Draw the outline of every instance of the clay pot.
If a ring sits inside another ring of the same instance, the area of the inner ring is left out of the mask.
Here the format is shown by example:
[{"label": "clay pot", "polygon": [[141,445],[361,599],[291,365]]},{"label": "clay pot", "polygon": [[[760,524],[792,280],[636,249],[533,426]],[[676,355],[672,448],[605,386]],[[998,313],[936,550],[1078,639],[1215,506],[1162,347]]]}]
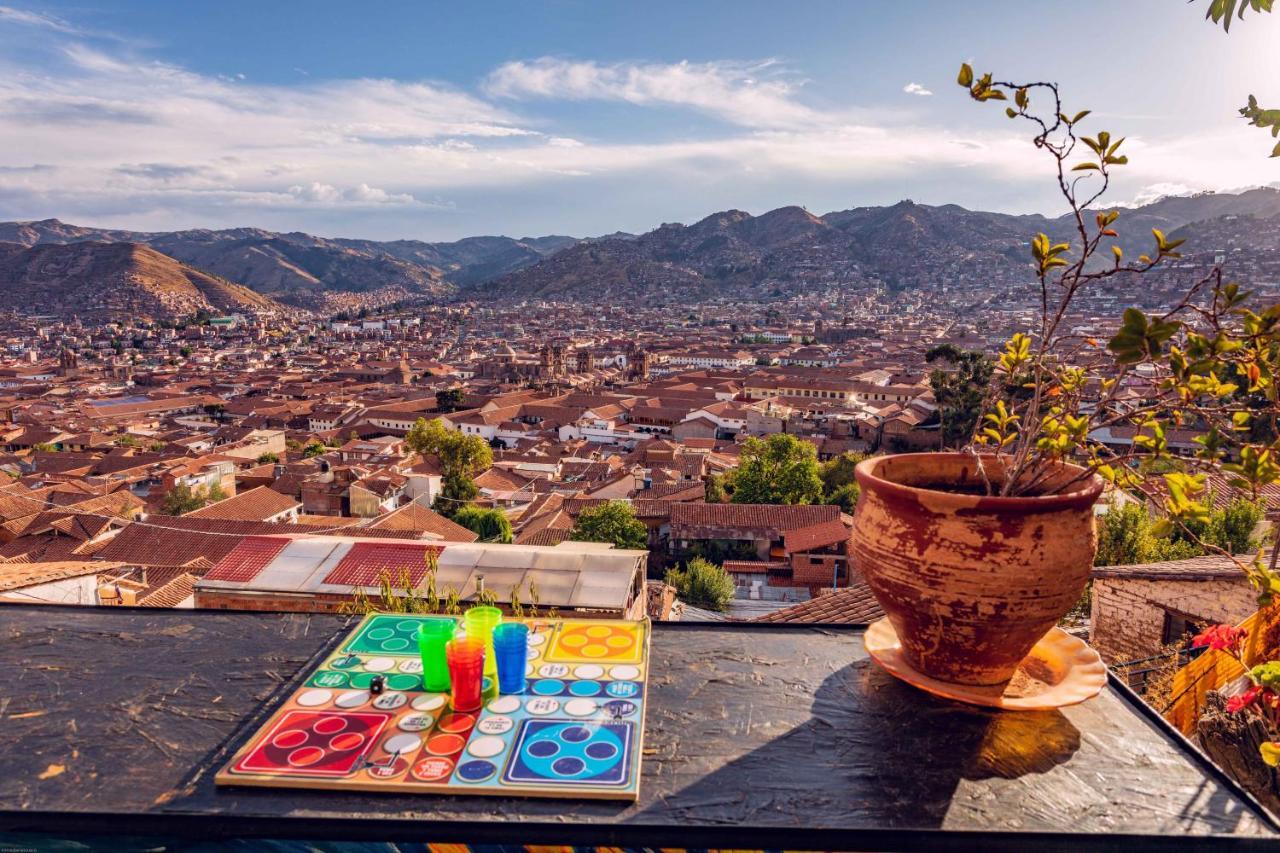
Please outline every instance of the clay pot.
[{"label": "clay pot", "polygon": [[[919,453],[870,458],[856,466],[860,495],[855,512],[852,557],[896,630],[907,659],[918,671],[935,679],[973,686],[1005,683],[1037,641],[1079,600],[1089,576],[1097,545],[1093,507],[1104,486],[1096,475],[1076,482],[1064,495],[1051,493],[1084,472],[1076,466],[1060,465],[1037,496],[987,497],[975,456],[957,453]],[[993,482],[1003,473],[1003,460],[987,455],[982,462]]]}]

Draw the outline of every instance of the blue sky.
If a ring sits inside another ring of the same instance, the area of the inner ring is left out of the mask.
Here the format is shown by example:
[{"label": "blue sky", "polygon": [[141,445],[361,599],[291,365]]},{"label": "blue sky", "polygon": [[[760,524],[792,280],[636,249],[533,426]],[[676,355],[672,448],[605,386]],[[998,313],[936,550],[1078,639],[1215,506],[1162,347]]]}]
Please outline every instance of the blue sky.
[{"label": "blue sky", "polygon": [[1056,80],[1073,108],[1093,107],[1090,127],[1128,136],[1130,162],[1109,198],[1125,203],[1171,192],[1236,188],[1280,181],[1280,160],[1268,160],[1269,138],[1234,115],[1249,93],[1280,104],[1280,16],[1248,16],[1227,34],[1203,20],[1204,0],[949,3],[569,2],[480,3],[198,2],[25,3],[1,1],[0,38],[0,219],[44,219],[143,229],[248,225],[334,236],[446,239],[481,233],[592,235],[693,220],[723,208],[763,211],[794,203],[819,212],[904,199],[1014,212],[1059,212],[1048,167],[994,104],[974,105],[953,82],[961,60],[1006,78]]}]

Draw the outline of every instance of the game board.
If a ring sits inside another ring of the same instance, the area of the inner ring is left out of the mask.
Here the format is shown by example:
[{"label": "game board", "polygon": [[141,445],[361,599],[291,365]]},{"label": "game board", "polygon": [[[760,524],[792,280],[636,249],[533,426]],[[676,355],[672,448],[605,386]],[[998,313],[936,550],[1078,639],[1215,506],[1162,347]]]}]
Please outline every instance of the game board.
[{"label": "game board", "polygon": [[[416,638],[417,627],[423,620],[453,617],[376,614],[366,617],[305,680],[216,776],[217,784],[375,791],[636,800],[639,786],[649,640],[648,621],[521,619],[531,629],[526,691],[518,695],[492,695],[476,713],[453,713],[448,694],[424,692]],[[385,678],[384,692],[375,696],[368,688],[377,674]]]}]

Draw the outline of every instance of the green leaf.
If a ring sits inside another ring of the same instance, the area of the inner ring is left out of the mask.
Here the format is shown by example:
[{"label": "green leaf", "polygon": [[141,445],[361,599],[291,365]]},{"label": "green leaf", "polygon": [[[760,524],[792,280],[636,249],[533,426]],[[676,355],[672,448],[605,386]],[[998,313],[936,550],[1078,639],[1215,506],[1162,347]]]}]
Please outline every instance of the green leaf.
[{"label": "green leaf", "polygon": [[1098,170],[1100,168],[1098,164],[1090,162],[1084,162],[1072,167],[1072,171]]},{"label": "green leaf", "polygon": [[967,88],[972,85],[974,75],[971,66],[967,63],[962,63],[958,76],[957,81],[959,85]]}]

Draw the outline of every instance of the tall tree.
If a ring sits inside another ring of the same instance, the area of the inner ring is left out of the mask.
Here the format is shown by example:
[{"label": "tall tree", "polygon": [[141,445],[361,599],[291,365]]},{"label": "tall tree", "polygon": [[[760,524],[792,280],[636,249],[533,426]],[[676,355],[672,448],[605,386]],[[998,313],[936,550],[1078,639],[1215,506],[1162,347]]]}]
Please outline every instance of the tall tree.
[{"label": "tall tree", "polygon": [[926,353],[926,361],[930,363],[941,360],[947,363],[951,369],[935,369],[930,373],[929,380],[938,407],[943,446],[960,448],[971,440],[982,412],[983,403],[994,369],[994,363],[984,353],[962,349],[948,343],[932,347]]},{"label": "tall tree", "polygon": [[462,388],[450,388],[437,391],[435,395],[437,410],[440,414],[448,414],[463,409],[465,396]]},{"label": "tall tree", "polygon": [[615,500],[585,509],[579,513],[570,537],[574,541],[609,542],[622,549],[643,550],[647,548],[648,535],[646,526],[636,518],[633,507],[626,501]]},{"label": "tall tree", "polygon": [[167,492],[162,502],[160,512],[165,515],[178,516],[204,507],[218,501],[224,500],[227,496],[219,484],[215,484],[210,487],[201,486],[193,489],[188,485],[180,482]]},{"label": "tall tree", "polygon": [[454,514],[452,521],[472,531],[484,542],[508,543],[512,541],[512,528],[509,520],[501,510],[472,506],[463,506]]},{"label": "tall tree", "polygon": [[813,445],[784,433],[774,433],[764,440],[749,438],[743,445],[739,466],[731,475],[732,494],[731,502],[753,504],[816,504],[822,501],[823,485],[819,473],[816,451]]},{"label": "tall tree", "polygon": [[434,510],[451,518],[464,506],[478,495],[478,491],[473,479],[492,465],[492,450],[482,437],[447,429],[439,419],[428,421],[420,417],[406,436],[406,444],[413,452],[436,455],[440,462],[442,477],[442,491],[433,504]]}]

